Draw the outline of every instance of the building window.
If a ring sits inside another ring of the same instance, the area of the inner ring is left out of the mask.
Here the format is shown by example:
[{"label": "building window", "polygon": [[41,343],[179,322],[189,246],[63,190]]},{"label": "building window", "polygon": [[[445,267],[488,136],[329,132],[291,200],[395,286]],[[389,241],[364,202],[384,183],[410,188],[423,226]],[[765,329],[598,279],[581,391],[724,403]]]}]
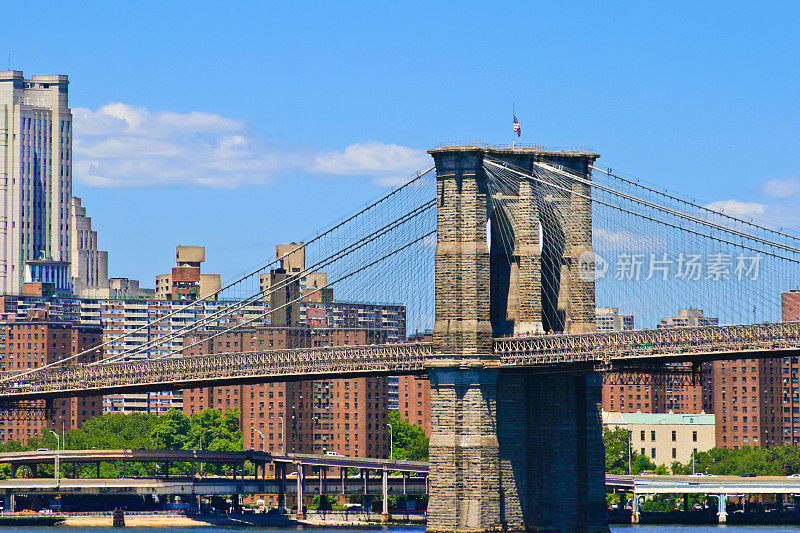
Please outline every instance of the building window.
[{"label": "building window", "polygon": [[656,458],[656,448],[651,448],[651,458],[654,459]]},{"label": "building window", "polygon": [[697,442],[697,431],[693,431],[693,442]]},{"label": "building window", "polygon": [[672,448],[672,458],[675,459],[676,457],[676,448]]},{"label": "building window", "polygon": [[[672,441],[675,442],[676,442],[676,432],[674,429],[672,432]],[[674,457],[675,457],[674,453],[673,456]],[[674,449],[673,450],[674,452]]]},{"label": "building window", "polygon": [[651,441],[655,441],[656,439],[656,433],[653,429],[650,433],[651,433]]}]

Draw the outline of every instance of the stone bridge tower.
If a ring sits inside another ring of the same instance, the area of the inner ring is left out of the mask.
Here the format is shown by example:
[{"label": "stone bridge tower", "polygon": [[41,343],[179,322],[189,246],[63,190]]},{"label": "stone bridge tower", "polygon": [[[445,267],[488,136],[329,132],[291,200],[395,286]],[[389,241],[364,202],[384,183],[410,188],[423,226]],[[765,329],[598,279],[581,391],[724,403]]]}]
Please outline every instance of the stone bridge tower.
[{"label": "stone bridge tower", "polygon": [[[575,181],[559,193],[545,192],[535,180],[520,179],[516,190],[500,204],[494,201],[490,178],[484,170],[485,157],[530,170],[535,160],[561,166],[589,179],[589,165],[599,156],[591,153],[453,146],[431,150],[437,173],[436,323],[433,331],[438,354],[428,362],[432,391],[431,486],[428,531],[607,531],[605,515],[604,456],[599,412],[600,380],[589,370],[582,374],[518,374],[499,371],[493,348],[493,336],[557,331],[594,332],[594,281],[578,274],[579,256],[591,249],[591,205],[588,185]],[[499,232],[500,225],[512,231]]]}]

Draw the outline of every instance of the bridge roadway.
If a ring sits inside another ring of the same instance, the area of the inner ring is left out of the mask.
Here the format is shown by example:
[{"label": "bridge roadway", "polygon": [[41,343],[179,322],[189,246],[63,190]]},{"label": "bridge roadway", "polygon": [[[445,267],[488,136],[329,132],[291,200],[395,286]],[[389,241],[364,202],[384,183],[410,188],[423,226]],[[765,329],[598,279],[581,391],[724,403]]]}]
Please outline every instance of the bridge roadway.
[{"label": "bridge roadway", "polygon": [[348,468],[380,471],[384,470],[425,474],[429,471],[428,463],[424,462],[327,455],[277,453],[249,450],[238,452],[203,451],[193,450],[135,450],[77,450],[8,452],[0,454],[0,463],[17,465],[54,464],[57,459],[62,463],[142,462],[161,463],[166,462],[217,463],[241,464],[248,462],[259,465],[271,462],[295,465]]},{"label": "bridge roadway", "polygon": [[645,495],[666,494],[702,494],[717,497],[717,515],[720,523],[726,522],[727,510],[727,498],[731,496],[753,494],[800,495],[800,478],[774,476],[752,477],[724,476],[620,476],[606,475],[606,487],[633,493],[632,506],[632,521],[637,524],[640,514],[639,507]]},{"label": "bridge roadway", "polygon": [[619,476],[606,475],[606,486],[632,492],[636,495],[653,494],[721,494],[733,495],[738,494],[800,494],[800,477],[792,478],[777,476],[746,477],[732,476]]},{"label": "bridge roadway", "polygon": [[[114,494],[161,495],[210,495],[233,494],[279,494],[281,490],[280,480],[272,478],[262,479],[239,479],[204,477],[200,478],[160,478],[68,479],[63,477],[58,480],[47,478],[0,480],[0,495],[66,494],[85,495]],[[315,477],[305,479],[304,494],[319,494],[321,488],[323,494],[362,494],[381,495],[383,488],[382,477],[369,478],[366,484],[362,478],[353,477],[320,479]],[[387,476],[387,494],[427,494],[427,479],[423,477]],[[297,494],[297,484],[290,478],[284,486],[285,494]]]},{"label": "bridge roadway", "polygon": [[[165,359],[147,359],[102,365],[75,365],[38,371],[25,376],[0,382],[0,398],[5,402],[88,396],[116,393],[154,391],[244,383],[329,379],[384,375],[425,374],[429,359],[436,357],[433,343],[425,342],[230,353]],[[494,352],[499,356],[498,367],[502,370],[550,371],[635,369],[637,365],[674,362],[699,362],[723,359],[776,357],[800,354],[800,322],[785,323],[657,329],[607,333],[544,335],[494,339]],[[445,362],[437,357],[437,365]]]}]

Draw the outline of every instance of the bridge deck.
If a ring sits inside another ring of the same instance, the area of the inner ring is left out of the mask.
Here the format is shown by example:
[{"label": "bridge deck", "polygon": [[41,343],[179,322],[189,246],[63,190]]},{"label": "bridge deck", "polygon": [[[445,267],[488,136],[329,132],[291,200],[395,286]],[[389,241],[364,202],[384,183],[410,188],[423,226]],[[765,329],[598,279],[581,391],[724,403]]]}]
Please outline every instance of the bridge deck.
[{"label": "bridge deck", "polygon": [[[0,399],[6,402],[131,392],[154,391],[233,384],[346,378],[385,375],[424,374],[430,357],[435,356],[433,343],[425,342],[232,353],[165,359],[148,359],[102,365],[70,365],[60,369],[47,369],[0,383]],[[500,370],[600,370],[635,369],[637,365],[668,362],[699,362],[723,359],[781,357],[800,353],[800,322],[785,323],[657,329],[606,333],[549,335],[495,339],[494,347]]]},{"label": "bridge deck", "polygon": [[425,372],[425,358],[433,353],[433,343],[400,343],[394,344],[277,350],[219,354],[163,359],[145,359],[127,362],[93,365],[72,365],[39,371],[20,378],[0,383],[0,398],[6,401],[94,395],[143,391],[156,391],[231,384],[345,378],[380,375],[421,374]]},{"label": "bridge deck", "polygon": [[666,362],[699,362],[723,359],[778,357],[800,352],[800,322],[693,327],[583,334],[547,335],[499,339],[495,340],[495,353],[499,354],[502,367],[533,367],[556,366],[566,367],[581,364],[592,364],[608,370],[645,363]]}]

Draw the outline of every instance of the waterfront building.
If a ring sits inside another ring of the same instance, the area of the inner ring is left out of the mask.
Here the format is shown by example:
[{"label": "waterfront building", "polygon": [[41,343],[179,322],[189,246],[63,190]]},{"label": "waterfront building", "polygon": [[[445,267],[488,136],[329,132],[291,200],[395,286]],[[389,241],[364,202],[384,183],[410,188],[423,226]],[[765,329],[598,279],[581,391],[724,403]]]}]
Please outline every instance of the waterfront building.
[{"label": "waterfront building", "polygon": [[784,441],[781,411],[781,358],[770,358],[768,359],[742,359],[723,361],[717,361],[704,365],[704,403],[706,410],[716,414],[717,432],[717,446],[737,449],[743,446],[767,446],[780,444]]},{"label": "waterfront building", "polygon": [[627,413],[602,411],[602,421],[604,428],[612,429],[620,427],[629,431],[632,450],[651,459],[656,464],[670,466],[672,462],[677,461],[685,464],[691,462],[693,453],[707,451],[715,446],[715,415],[702,412],[695,414],[657,413]]},{"label": "waterfront building", "polygon": [[[775,382],[774,387],[780,387],[780,412],[782,440],[784,444],[800,445],[800,360],[796,357],[785,357],[775,361],[775,365],[780,364],[780,383]],[[791,322],[800,320],[800,290],[795,289],[781,293],[781,301],[782,321]],[[774,386],[770,382],[770,387]]]},{"label": "waterfront building", "polygon": [[[388,378],[335,379],[184,390],[183,399],[184,412],[191,414],[209,406],[224,410],[230,408],[239,409],[245,448],[304,453],[336,452],[345,455],[369,457],[389,457],[388,407]],[[305,273],[305,248],[302,243],[276,245],[276,255],[280,260],[280,266],[261,276],[260,283],[265,296],[260,302],[270,308],[269,323],[235,330],[218,336],[212,331],[186,336],[184,355],[294,348],[379,344],[405,341],[405,310],[403,306],[335,301],[324,273]]]},{"label": "waterfront building", "polygon": [[[183,410],[188,416],[211,406],[223,412],[230,408],[239,410],[245,448],[276,452],[315,453],[335,452],[343,455],[367,457],[388,457],[389,449],[387,378],[355,378],[281,383],[273,383],[189,389],[183,391]],[[184,341],[189,347],[185,355],[308,347],[316,343],[322,346],[344,346],[350,344],[369,344],[383,341],[370,332],[330,329],[309,331],[304,328],[246,328],[211,338],[207,334],[186,336]]]}]

